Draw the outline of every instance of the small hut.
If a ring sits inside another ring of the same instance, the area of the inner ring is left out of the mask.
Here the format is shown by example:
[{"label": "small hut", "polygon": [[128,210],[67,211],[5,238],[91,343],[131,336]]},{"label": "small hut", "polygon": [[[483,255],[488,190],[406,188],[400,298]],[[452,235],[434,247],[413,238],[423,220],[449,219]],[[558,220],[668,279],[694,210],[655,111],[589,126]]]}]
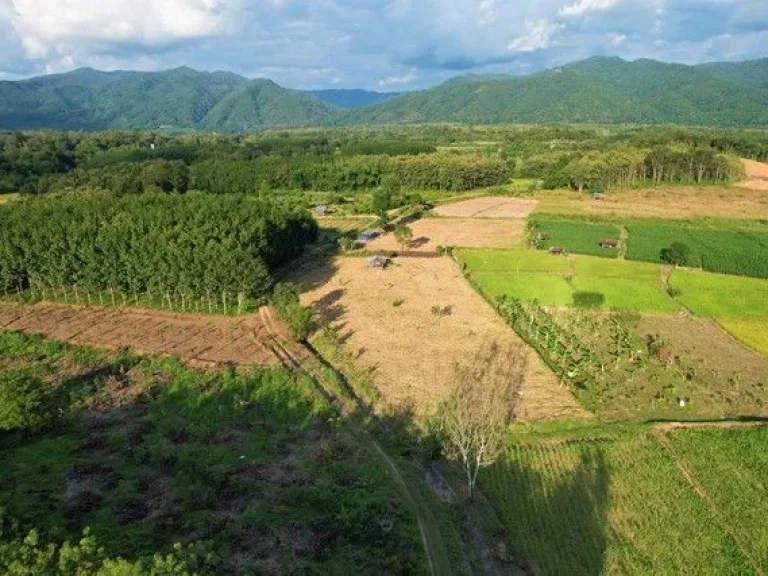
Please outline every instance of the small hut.
[{"label": "small hut", "polygon": [[357,242],[361,244],[365,244],[374,240],[379,236],[379,232],[375,230],[369,230],[361,233],[357,238]]},{"label": "small hut", "polygon": [[323,216],[327,214],[328,212],[328,208],[327,206],[323,204],[319,204],[314,207],[314,212],[318,215]]},{"label": "small hut", "polygon": [[386,269],[390,262],[390,260],[388,257],[381,255],[376,255],[368,258],[368,264],[369,268],[378,269]]},{"label": "small hut", "polygon": [[599,243],[600,247],[606,249],[615,249],[618,247],[619,241],[616,239],[604,238]]},{"label": "small hut", "polygon": [[551,238],[551,234],[544,232],[540,232],[536,234],[536,240],[540,242],[544,242],[550,240]]},{"label": "small hut", "polygon": [[549,250],[549,254],[554,255],[565,255],[566,253],[565,249],[561,247],[557,246],[552,246]]}]

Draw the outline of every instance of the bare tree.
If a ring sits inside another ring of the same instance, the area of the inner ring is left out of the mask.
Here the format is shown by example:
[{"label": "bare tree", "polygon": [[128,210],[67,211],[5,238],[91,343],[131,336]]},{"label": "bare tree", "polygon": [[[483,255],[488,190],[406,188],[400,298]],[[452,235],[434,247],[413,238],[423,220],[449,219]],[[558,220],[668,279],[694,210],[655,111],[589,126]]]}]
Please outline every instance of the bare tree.
[{"label": "bare tree", "polygon": [[455,365],[453,374],[454,388],[450,396],[442,402],[439,413],[443,439],[443,447],[447,456],[461,461],[467,477],[469,499],[473,498],[477,478],[480,468],[492,465],[505,449],[508,429],[515,417],[527,363],[526,355],[520,346],[500,344],[494,341],[483,344],[474,355]]}]

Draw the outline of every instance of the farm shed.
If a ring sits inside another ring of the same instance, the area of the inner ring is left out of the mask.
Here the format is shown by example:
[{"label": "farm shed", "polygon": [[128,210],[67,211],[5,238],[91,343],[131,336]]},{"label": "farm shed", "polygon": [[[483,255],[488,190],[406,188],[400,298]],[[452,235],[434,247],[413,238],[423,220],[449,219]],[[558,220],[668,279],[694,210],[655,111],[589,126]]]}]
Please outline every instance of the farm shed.
[{"label": "farm shed", "polygon": [[381,255],[377,255],[368,259],[368,266],[371,268],[381,269],[385,269],[390,262],[390,260],[388,257]]},{"label": "farm shed", "polygon": [[561,247],[555,246],[554,246],[549,249],[549,254],[554,255],[565,255],[566,253],[565,249]]},{"label": "farm shed", "polygon": [[600,241],[600,247],[606,249],[615,249],[618,247],[619,241],[616,239],[605,238]]},{"label": "farm shed", "polygon": [[356,241],[362,243],[366,243],[371,241],[375,239],[380,235],[378,231],[374,230],[363,231],[358,237]]},{"label": "farm shed", "polygon": [[314,212],[319,215],[326,215],[328,211],[328,207],[326,205],[320,204],[314,207]]}]

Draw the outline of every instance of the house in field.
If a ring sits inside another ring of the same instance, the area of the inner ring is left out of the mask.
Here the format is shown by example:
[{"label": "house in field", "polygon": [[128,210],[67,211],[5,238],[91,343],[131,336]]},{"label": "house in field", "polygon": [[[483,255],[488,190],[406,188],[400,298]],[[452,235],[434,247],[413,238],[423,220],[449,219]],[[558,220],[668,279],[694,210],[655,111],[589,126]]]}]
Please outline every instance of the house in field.
[{"label": "house in field", "polygon": [[376,255],[368,258],[368,267],[376,269],[386,269],[390,262],[390,260],[388,257],[381,255]]},{"label": "house in field", "polygon": [[566,250],[564,248],[557,246],[552,246],[549,250],[549,254],[554,255],[564,255],[566,254]]},{"label": "house in field", "polygon": [[536,240],[539,242],[545,242],[550,240],[551,238],[551,234],[544,232],[538,232],[536,235]]},{"label": "house in field", "polygon": [[360,233],[356,241],[361,244],[365,244],[372,241],[377,238],[381,234],[376,230],[370,230]]},{"label": "house in field", "polygon": [[600,241],[600,247],[606,249],[614,249],[618,248],[619,240],[615,239],[605,238]]}]

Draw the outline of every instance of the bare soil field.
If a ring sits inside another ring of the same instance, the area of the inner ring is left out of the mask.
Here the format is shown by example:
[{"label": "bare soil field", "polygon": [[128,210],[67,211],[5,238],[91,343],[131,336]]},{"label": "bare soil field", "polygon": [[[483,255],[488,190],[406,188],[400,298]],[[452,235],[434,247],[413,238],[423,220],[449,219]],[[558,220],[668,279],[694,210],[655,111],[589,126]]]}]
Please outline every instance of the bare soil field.
[{"label": "bare soil field", "polygon": [[[322,318],[338,327],[348,351],[360,366],[368,371],[385,404],[399,408],[411,408],[417,416],[429,414],[439,400],[449,392],[452,367],[455,361],[471,353],[485,340],[492,339],[523,344],[517,336],[474,291],[461,275],[456,264],[448,258],[418,259],[398,259],[386,271],[369,269],[363,258],[338,258],[326,265],[300,270],[294,279],[304,287],[303,302],[314,307]],[[519,415],[522,420],[569,419],[589,416],[569,391],[531,350],[526,381],[522,390],[522,404]],[[431,311],[434,305],[446,309],[446,314],[440,317]]]},{"label": "bare soil field", "polygon": [[114,350],[129,348],[139,354],[160,354],[177,356],[192,367],[207,368],[228,364],[243,367],[255,365],[270,366],[278,363],[278,359],[264,340],[268,339],[268,332],[256,315],[236,318],[177,314],[131,308],[95,307],[55,304],[27,305],[0,303],[0,329],[44,335],[57,340]]},{"label": "bare soil field", "polygon": [[603,200],[594,200],[587,194],[563,190],[538,192],[535,197],[539,200],[539,212],[568,215],[576,214],[613,215],[678,219],[708,217],[759,219],[768,217],[768,189],[763,191],[737,187],[684,187],[680,186],[609,192]]},{"label": "bare soil field", "polygon": [[[409,252],[435,252],[438,246],[450,246],[470,248],[480,247],[495,248],[514,248],[520,246],[525,233],[525,221],[521,219],[491,220],[476,218],[423,218],[408,225],[413,231],[413,241]],[[369,243],[366,249],[373,250],[398,250],[402,247],[397,244],[394,234],[386,234]]]},{"label": "bare soil field", "polygon": [[528,199],[490,196],[477,198],[455,203],[447,204],[436,207],[434,211],[438,216],[453,217],[494,218],[526,218],[537,208],[538,202],[532,199]]},{"label": "bare soil field", "polygon": [[747,179],[744,183],[740,184],[743,187],[748,188],[753,190],[768,191],[768,164],[751,160],[744,159],[743,161],[747,175]]}]

